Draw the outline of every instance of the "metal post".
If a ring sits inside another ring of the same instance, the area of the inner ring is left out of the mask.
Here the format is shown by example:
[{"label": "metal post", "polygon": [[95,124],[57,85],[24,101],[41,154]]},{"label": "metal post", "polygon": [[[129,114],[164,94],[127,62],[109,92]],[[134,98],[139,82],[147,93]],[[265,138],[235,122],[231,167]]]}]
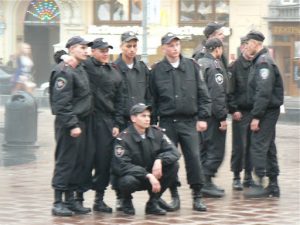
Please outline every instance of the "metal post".
[{"label": "metal post", "polygon": [[143,38],[142,55],[142,59],[146,64],[148,63],[147,46],[147,15],[148,17],[147,12],[147,0],[143,0],[142,2],[143,14],[142,26],[143,30]]}]

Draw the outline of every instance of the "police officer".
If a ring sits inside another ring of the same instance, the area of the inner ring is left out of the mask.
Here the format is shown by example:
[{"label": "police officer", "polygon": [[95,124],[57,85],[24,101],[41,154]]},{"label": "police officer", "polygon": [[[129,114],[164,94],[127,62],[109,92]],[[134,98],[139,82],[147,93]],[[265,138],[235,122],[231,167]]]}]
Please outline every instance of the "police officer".
[{"label": "police officer", "polygon": [[[247,96],[247,86],[250,69],[252,64],[251,59],[252,61],[253,56],[249,55],[245,48],[248,41],[246,37],[241,37],[240,49],[241,53],[237,60],[230,65],[229,66],[229,70],[232,75],[232,91],[228,98],[228,103],[229,111],[232,115],[232,137],[233,145],[232,143],[231,166],[231,170],[234,174],[233,183],[233,190],[243,190],[243,187],[249,187],[254,184],[251,173],[252,173],[252,168],[249,149],[250,147],[250,137],[251,133],[250,126],[251,119],[252,117],[250,112],[252,108],[252,104],[248,101]],[[245,169],[243,185],[241,184],[240,172]]]},{"label": "police officer", "polygon": [[89,77],[91,88],[94,98],[94,112],[92,117],[93,125],[93,137],[95,150],[95,154],[92,158],[93,162],[89,165],[94,165],[90,169],[90,175],[94,167],[95,171],[93,178],[93,188],[96,192],[95,200],[93,208],[96,211],[110,213],[112,212],[112,208],[106,205],[106,204],[103,200],[105,191],[109,183],[111,162],[113,147],[113,140],[119,133],[119,128],[123,125],[122,108],[123,104],[122,93],[122,78],[114,64],[109,63],[109,49],[114,48],[101,38],[98,38],[93,41],[92,47],[92,57],[91,57],[84,61],[84,67]]},{"label": "police officer", "polygon": [[[197,211],[205,211],[206,207],[202,201],[201,194],[201,190],[203,182],[203,177],[198,147],[199,141],[197,130],[202,131],[206,130],[207,126],[206,120],[210,115],[210,109],[211,103],[205,83],[199,76],[199,66],[194,60],[183,57],[180,52],[181,51],[180,40],[175,34],[169,32],[161,38],[162,50],[165,56],[164,59],[154,65],[151,71],[150,81],[150,88],[153,99],[154,114],[153,119],[159,117],[159,123],[160,127],[165,128],[167,136],[177,145],[180,143],[185,161],[188,183],[193,191],[193,209]],[[171,192],[178,194],[176,182],[171,188]]]},{"label": "police officer", "polygon": [[[87,75],[82,68],[80,62],[87,58],[87,48],[90,43],[78,36],[74,36],[67,41],[66,47],[76,63],[73,67],[65,65],[64,62],[59,63],[51,73],[50,84],[50,103],[53,115],[56,115],[55,122],[55,138],[57,143],[55,153],[55,164],[54,173],[52,181],[52,185],[55,191],[55,199],[51,214],[58,216],[71,216],[74,212],[78,214],[84,214],[90,212],[90,208],[85,208],[74,200],[74,193],[81,184],[81,168],[82,170],[81,158],[84,157],[85,149],[85,136],[86,120],[89,116],[92,107],[92,103],[89,83]],[[63,192],[65,195],[65,204],[62,198]]]},{"label": "police officer", "polygon": [[149,70],[143,61],[139,61],[136,57],[137,49],[137,45],[138,41],[137,34],[132,31],[126,31],[121,36],[121,43],[120,47],[122,52],[119,56],[115,62],[121,74],[124,81],[123,95],[124,101],[124,107],[123,111],[124,121],[124,125],[120,130],[127,128],[130,122],[130,116],[129,112],[132,106],[139,103],[151,104],[151,98],[149,90]]},{"label": "police officer", "polygon": [[[204,35],[206,39],[203,42],[203,43],[198,46],[192,56],[196,61],[204,56],[206,52],[205,44],[207,40],[208,40],[211,38],[217,38],[221,40],[223,44],[225,38],[224,31],[223,26],[224,28],[224,23],[211,22],[209,23],[208,23],[203,32]],[[222,54],[221,60],[224,67],[227,71],[227,65],[228,63],[226,57]]]},{"label": "police officer", "polygon": [[212,112],[211,116],[207,121],[208,128],[203,133],[203,145],[201,151],[201,158],[205,179],[205,183],[202,192],[204,196],[211,197],[222,197],[225,192],[221,190],[213,183],[212,178],[217,172],[224,158],[227,124],[226,120],[228,111],[227,108],[226,83],[226,78],[225,73],[220,61],[223,51],[223,43],[217,38],[211,38],[205,43],[206,52],[204,56],[198,60],[203,77],[206,82],[212,102]]},{"label": "police officer", "polygon": [[168,187],[174,182],[178,169],[179,152],[167,136],[157,126],[150,126],[150,115],[151,107],[141,103],[140,103],[133,106],[130,111],[132,124],[119,135],[115,141],[112,165],[112,171],[117,178],[118,186],[122,194],[123,201],[123,205],[122,209],[125,214],[135,214],[135,210],[132,201],[132,193],[136,191],[147,190],[149,194],[149,198],[145,210],[146,214],[165,215],[166,211],[159,206],[158,201],[159,198],[166,189]]},{"label": "police officer", "polygon": [[[250,144],[250,151],[255,174],[257,175],[259,182],[259,186],[249,188],[249,189],[245,194],[246,197],[266,197],[270,196],[279,197],[280,193],[277,178],[279,174],[279,168],[277,158],[277,152],[275,142],[275,128],[280,112],[280,107],[283,103],[283,84],[281,76],[277,66],[269,54],[267,49],[263,47],[264,35],[258,31],[250,31],[247,35],[248,43],[246,48],[249,55],[255,55],[248,79],[248,96],[250,103],[254,105],[250,113],[251,113],[252,118],[250,126],[252,132]],[[269,176],[269,183],[267,187],[263,189],[262,181],[264,176]]]}]

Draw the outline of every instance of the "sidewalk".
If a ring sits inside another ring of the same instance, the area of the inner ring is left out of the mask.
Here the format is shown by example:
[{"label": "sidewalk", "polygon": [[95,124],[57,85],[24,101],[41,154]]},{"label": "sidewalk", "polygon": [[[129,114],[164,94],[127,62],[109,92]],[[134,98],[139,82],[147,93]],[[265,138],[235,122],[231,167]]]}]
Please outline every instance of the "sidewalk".
[{"label": "sidewalk", "polygon": [[[181,209],[166,216],[149,216],[144,214],[144,209],[147,198],[147,192],[139,192],[134,194],[134,203],[136,210],[136,216],[127,216],[119,212],[113,212],[113,214],[96,213],[68,218],[52,217],[51,212],[53,192],[50,186],[53,169],[54,147],[53,117],[48,108],[40,108],[39,112],[38,143],[40,147],[36,149],[6,149],[2,147],[4,133],[0,131],[0,219],[0,225],[42,225],[59,224],[63,225],[80,224],[88,225],[101,224],[163,225],[173,224],[192,225],[198,224],[207,225],[245,224],[250,225],[293,225],[300,224],[300,181],[299,132],[300,126],[282,123],[277,125],[277,139],[278,155],[281,172],[279,179],[281,190],[281,198],[255,199],[244,199],[242,192],[234,192],[231,187],[232,181],[232,175],[229,164],[231,152],[230,148],[231,138],[231,133],[229,128],[227,143],[226,157],[215,181],[219,185],[225,189],[226,196],[221,199],[204,199],[208,208],[208,212],[196,212],[192,210],[192,203],[191,192],[186,184],[184,163],[181,157],[179,176],[183,186],[179,189],[181,200]],[[108,205],[115,208],[115,193],[109,188],[106,193],[105,200]],[[91,190],[86,195],[85,205],[91,207],[93,203],[94,194]],[[0,125],[4,118],[4,109],[0,106]],[[162,196],[169,201],[169,191]]]}]

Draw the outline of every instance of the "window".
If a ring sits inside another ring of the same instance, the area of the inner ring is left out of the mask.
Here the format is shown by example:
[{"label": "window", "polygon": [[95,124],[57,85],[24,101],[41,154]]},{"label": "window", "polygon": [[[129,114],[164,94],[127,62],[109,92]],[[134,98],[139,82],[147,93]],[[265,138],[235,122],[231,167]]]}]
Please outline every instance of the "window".
[{"label": "window", "polygon": [[94,21],[95,25],[112,24],[112,23],[119,24],[140,24],[142,19],[142,0],[95,0],[94,3],[95,4],[94,11]]},{"label": "window", "polygon": [[190,25],[197,24],[206,25],[207,23],[212,21],[227,22],[229,21],[229,0],[179,0],[179,24],[182,25]]}]

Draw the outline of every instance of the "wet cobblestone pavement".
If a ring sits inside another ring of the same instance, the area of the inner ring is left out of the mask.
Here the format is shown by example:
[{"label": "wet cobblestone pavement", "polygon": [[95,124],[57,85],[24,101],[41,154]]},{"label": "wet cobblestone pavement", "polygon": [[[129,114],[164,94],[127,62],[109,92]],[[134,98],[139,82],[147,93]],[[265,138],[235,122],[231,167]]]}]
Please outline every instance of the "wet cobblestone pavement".
[{"label": "wet cobblestone pavement", "polygon": [[[52,217],[51,212],[53,193],[50,184],[53,170],[54,148],[53,118],[48,108],[41,108],[39,112],[38,144],[40,148],[34,149],[7,149],[2,146],[4,133],[0,131],[0,225],[36,225],[59,224],[65,225],[78,224],[90,225],[99,224],[168,225],[166,224],[203,225],[234,224],[265,225],[271,224],[286,225],[300,224],[300,159],[299,126],[281,123],[277,124],[277,142],[279,163],[281,171],[279,178],[279,183],[281,190],[281,198],[245,199],[242,191],[232,191],[232,176],[229,163],[231,153],[230,146],[230,129],[228,135],[226,157],[215,180],[217,184],[225,189],[226,197],[219,199],[204,198],[208,208],[208,212],[196,212],[192,210],[192,203],[191,192],[186,183],[183,159],[181,159],[180,178],[182,185],[179,190],[181,198],[181,209],[176,212],[169,213],[165,216],[150,216],[144,214],[144,209],[147,198],[147,192],[139,192],[134,194],[134,204],[136,211],[136,216],[127,216],[115,210],[112,214],[96,213],[68,218]],[[109,188],[106,193],[105,200],[107,204],[114,208],[115,204],[115,196],[113,191]],[[94,194],[91,190],[86,195],[85,205],[91,207],[93,203]],[[0,107],[0,126],[3,122],[4,109]],[[167,191],[163,197],[167,200],[171,199]]]}]

